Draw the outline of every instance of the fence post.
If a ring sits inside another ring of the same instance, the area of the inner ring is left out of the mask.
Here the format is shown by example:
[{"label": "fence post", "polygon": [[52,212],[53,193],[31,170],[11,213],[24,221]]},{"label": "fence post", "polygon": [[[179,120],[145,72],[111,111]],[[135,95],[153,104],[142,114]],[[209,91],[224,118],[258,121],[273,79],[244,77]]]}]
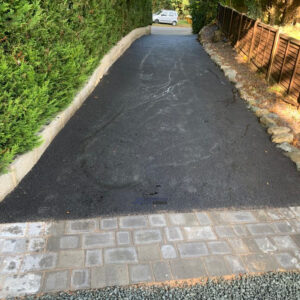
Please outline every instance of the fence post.
[{"label": "fence post", "polygon": [[222,28],[223,33],[224,31],[225,18],[226,14],[226,6],[223,6],[223,13]]},{"label": "fence post", "polygon": [[250,46],[248,58],[248,63],[252,62],[251,61],[252,54],[255,41],[256,34],[257,28],[257,26],[260,21],[258,18],[255,22],[253,30],[253,33]]},{"label": "fence post", "polygon": [[266,78],[269,83],[271,75],[272,71],[272,68],[274,60],[277,50],[280,34],[280,28],[279,28],[276,33],[274,42],[272,51],[271,56],[270,62],[267,74],[267,78]]},{"label": "fence post", "polygon": [[300,46],[299,46],[297,58],[295,64],[292,75],[289,86],[287,93],[289,94],[293,86],[294,81],[295,77],[298,64],[299,62],[300,64]]},{"label": "fence post", "polygon": [[237,42],[235,48],[239,48],[238,47],[240,43],[240,38],[242,26],[243,18],[245,14],[243,12],[241,15],[239,27],[237,39]]},{"label": "fence post", "polygon": [[234,11],[231,7],[231,15],[229,27],[228,33],[228,37],[230,40],[230,36],[232,25],[233,15]]},{"label": "fence post", "polygon": [[218,3],[217,12],[217,23],[219,27],[220,25],[220,3]]}]

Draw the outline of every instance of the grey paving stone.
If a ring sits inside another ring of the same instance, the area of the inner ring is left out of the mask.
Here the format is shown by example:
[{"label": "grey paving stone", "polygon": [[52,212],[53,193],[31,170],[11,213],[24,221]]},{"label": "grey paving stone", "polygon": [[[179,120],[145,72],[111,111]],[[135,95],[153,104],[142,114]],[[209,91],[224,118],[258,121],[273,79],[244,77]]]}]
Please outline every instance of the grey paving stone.
[{"label": "grey paving stone", "polygon": [[246,270],[240,257],[236,256],[228,255],[229,256],[225,256],[224,258],[227,264],[227,266],[229,266],[230,273],[237,274],[247,273],[246,272]]},{"label": "grey paving stone", "polygon": [[64,271],[46,272],[44,282],[44,286],[43,291],[46,292],[63,291],[68,289],[69,287],[69,281],[70,281],[69,277],[69,272],[66,270]]},{"label": "grey paving stone", "polygon": [[238,254],[242,254],[250,252],[249,251],[246,245],[243,241],[242,239],[229,239],[228,241],[232,248],[234,253]]},{"label": "grey paving stone", "polygon": [[48,251],[56,251],[70,249],[75,249],[80,247],[81,246],[80,241],[80,236],[78,235],[68,235],[64,236],[50,236],[47,241],[47,245],[46,248]]},{"label": "grey paving stone", "polygon": [[209,257],[205,257],[204,260],[206,265],[206,269],[208,273],[209,276],[219,276],[228,275],[231,273],[229,269],[227,268],[223,257],[219,256],[207,256]]},{"label": "grey paving stone", "polygon": [[120,228],[127,229],[131,229],[142,228],[147,227],[148,223],[146,217],[144,216],[127,216],[125,217],[121,217],[120,220]]},{"label": "grey paving stone", "polygon": [[130,234],[129,232],[122,231],[124,232],[118,232],[116,233],[117,237],[117,241],[118,245],[126,245],[130,244],[131,241]]},{"label": "grey paving stone", "polygon": [[170,261],[170,264],[172,272],[174,279],[178,280],[181,279],[198,278],[203,276],[207,276],[204,263],[202,259],[192,259],[190,260],[174,260]]},{"label": "grey paving stone", "polygon": [[101,222],[101,229],[104,230],[110,230],[117,229],[118,227],[117,218],[108,218],[104,219],[101,219],[100,224]]},{"label": "grey paving stone", "polygon": [[273,256],[272,256],[268,254],[249,254],[251,255],[246,255],[242,256],[243,261],[249,272],[262,272],[277,271],[279,267],[279,266]]},{"label": "grey paving stone", "polygon": [[216,240],[217,238],[215,234],[210,226],[200,226],[202,227],[196,226],[198,227],[184,227],[184,232],[187,239],[188,240]]},{"label": "grey paving stone", "polygon": [[28,228],[27,235],[31,237],[36,237],[43,236],[45,233],[45,222],[33,222],[28,224]]},{"label": "grey paving stone", "polygon": [[27,224],[25,223],[16,223],[14,224],[6,224],[0,225],[0,237],[10,238],[21,237],[25,236],[26,232],[26,228]]},{"label": "grey paving stone", "polygon": [[245,237],[249,235],[249,232],[248,231],[244,225],[233,225],[232,227],[235,234],[239,237]]},{"label": "grey paving stone", "polygon": [[297,246],[293,241],[290,236],[273,236],[272,239],[275,243],[275,244],[279,250],[293,249],[297,249]]},{"label": "grey paving stone", "polygon": [[3,285],[3,289],[8,295],[13,296],[21,296],[27,294],[34,294],[39,292],[41,285],[42,274],[32,273],[27,273],[27,274],[15,276],[16,275],[12,275],[6,278]]},{"label": "grey paving stone", "polygon": [[29,252],[40,252],[44,251],[45,247],[46,247],[46,243],[45,239],[40,237],[35,237],[37,238],[31,238],[29,242],[28,249]]},{"label": "grey paving stone", "polygon": [[173,245],[162,245],[161,247],[161,251],[163,259],[175,259],[177,256],[177,254],[175,249]]},{"label": "grey paving stone", "polygon": [[113,232],[107,232],[103,233],[97,233],[86,235],[83,236],[83,246],[85,249],[96,248],[106,247],[110,247],[115,245],[115,236]]},{"label": "grey paving stone", "polygon": [[45,231],[46,235],[53,236],[60,236],[64,235],[65,229],[65,222],[63,221],[57,221],[59,222],[55,222],[47,223],[45,226]]},{"label": "grey paving stone", "polygon": [[294,215],[292,211],[288,208],[280,208],[280,212],[281,214],[284,218],[290,220],[288,219],[293,219],[294,217]]},{"label": "grey paving stone", "polygon": [[73,270],[71,276],[71,285],[72,289],[76,290],[86,288],[90,288],[90,270],[88,269],[82,269],[78,270]]},{"label": "grey paving stone", "polygon": [[212,223],[212,222],[207,213],[201,212],[197,213],[196,212],[196,216],[200,225],[202,226],[211,225]]},{"label": "grey paving stone", "polygon": [[247,247],[250,253],[260,253],[260,250],[257,244],[254,239],[250,239],[246,238],[241,240],[243,240],[243,241]]},{"label": "grey paving stone", "polygon": [[165,234],[168,241],[172,242],[176,241],[180,241],[183,240],[183,236],[179,227],[169,227],[165,228]]},{"label": "grey paving stone", "polygon": [[296,232],[300,233],[300,221],[296,219],[292,220],[289,221],[291,225],[292,225]]},{"label": "grey paving stone", "polygon": [[290,209],[293,213],[295,216],[300,218],[300,206],[296,207],[290,207]]},{"label": "grey paving stone", "polygon": [[97,224],[96,220],[89,219],[91,220],[83,220],[67,221],[66,224],[66,233],[76,234],[77,233],[87,233],[94,232],[97,228]]},{"label": "grey paving stone", "polygon": [[275,228],[275,230],[279,233],[287,234],[294,233],[295,231],[295,230],[288,221],[282,221],[280,222],[274,222],[273,224]]},{"label": "grey paving stone", "polygon": [[256,218],[258,222],[264,223],[270,221],[272,221],[272,219],[265,211],[261,209],[262,210],[257,210],[253,211],[253,214]]},{"label": "grey paving stone", "polygon": [[144,246],[140,246],[137,248],[138,256],[139,261],[146,261],[161,260],[160,251],[159,246],[157,245],[142,245]]},{"label": "grey paving stone", "polygon": [[149,215],[150,226],[151,225],[153,227],[163,227],[167,225],[165,217],[163,214],[156,214],[154,215]]},{"label": "grey paving stone", "polygon": [[255,241],[261,251],[265,253],[277,251],[277,247],[266,237],[262,237],[264,238],[259,238],[255,239]]},{"label": "grey paving stone", "polygon": [[295,243],[298,247],[299,249],[300,247],[300,234],[295,234],[291,235],[291,237]]},{"label": "grey paving stone", "polygon": [[0,251],[4,254],[10,254],[23,253],[27,251],[27,246],[29,242],[29,240],[24,238],[22,239],[8,239],[4,240],[2,246],[2,251]]},{"label": "grey paving stone", "polygon": [[139,260],[137,260],[137,255],[136,251],[134,247],[125,247],[123,248],[122,248],[105,249],[104,256],[105,263],[112,264],[135,263]]},{"label": "grey paving stone", "polygon": [[181,257],[184,258],[189,258],[198,257],[206,255],[208,255],[208,250],[204,242],[200,242],[196,243],[186,243],[178,244],[178,249]]},{"label": "grey paving stone", "polygon": [[75,235],[76,236],[64,236],[60,238],[60,249],[75,249],[80,247],[80,237]]},{"label": "grey paving stone", "polygon": [[277,209],[267,209],[266,212],[268,216],[271,216],[269,217],[273,220],[280,220],[284,218],[281,214],[279,210]]},{"label": "grey paving stone", "polygon": [[0,263],[0,267],[2,264],[1,274],[14,274],[18,273],[18,271],[21,265],[22,259],[24,257],[20,256],[7,256],[2,258],[2,263]]},{"label": "grey paving stone", "polygon": [[220,238],[229,238],[234,237],[236,236],[234,232],[232,227],[228,225],[220,225],[215,227],[215,230],[217,234]]},{"label": "grey paving stone", "polygon": [[217,225],[228,224],[228,219],[227,215],[222,212],[218,211],[210,211],[209,214],[213,224]]},{"label": "grey paving stone", "polygon": [[261,223],[257,224],[253,224],[247,225],[247,229],[249,230],[251,234],[255,236],[260,235],[270,235],[275,233],[274,229],[273,228],[270,224],[266,223]]},{"label": "grey paving stone", "polygon": [[147,264],[141,264],[137,265],[130,265],[129,268],[130,278],[132,283],[144,282],[148,282],[153,280],[152,275],[151,269],[149,265]]},{"label": "grey paving stone", "polygon": [[134,232],[134,243],[137,244],[151,244],[159,242],[163,241],[162,240],[162,238],[160,230],[156,229],[147,229],[143,230],[138,230]]},{"label": "grey paving stone", "polygon": [[275,254],[275,257],[280,266],[285,269],[296,269],[300,267],[299,263],[298,265],[298,260],[294,257],[288,253],[277,253],[279,254]]},{"label": "grey paving stone", "polygon": [[103,265],[102,252],[102,250],[96,249],[92,250],[87,250],[86,253],[86,258],[85,263],[86,267],[90,267],[99,266]]},{"label": "grey paving stone", "polygon": [[208,242],[208,247],[210,250],[212,254],[216,254],[220,255],[231,254],[231,250],[227,243],[224,241],[214,241],[212,242]]},{"label": "grey paving stone", "polygon": [[129,283],[128,269],[127,265],[104,265],[103,267],[93,268],[91,270],[91,287],[94,288],[101,288],[107,286],[121,286],[128,285]]},{"label": "grey paving stone", "polygon": [[158,281],[167,281],[172,280],[172,276],[169,264],[167,262],[163,262],[162,261],[154,263],[153,263],[152,267],[154,275],[155,280]]},{"label": "grey paving stone", "polygon": [[253,223],[257,221],[255,217],[252,212],[248,211],[229,211],[221,214],[223,220],[227,220],[230,223],[235,223],[239,224],[246,223]]},{"label": "grey paving stone", "polygon": [[169,219],[171,224],[177,226],[192,226],[199,225],[195,214],[191,213],[177,213],[175,214],[168,214]]},{"label": "grey paving stone", "polygon": [[61,268],[82,268],[84,265],[84,251],[82,250],[64,250],[66,251],[61,251],[59,252],[58,267]]},{"label": "grey paving stone", "polygon": [[35,254],[25,255],[23,261],[21,268],[21,272],[23,273],[31,271],[48,270],[52,269],[56,267],[57,259],[57,254],[55,253],[47,253],[43,254]]}]

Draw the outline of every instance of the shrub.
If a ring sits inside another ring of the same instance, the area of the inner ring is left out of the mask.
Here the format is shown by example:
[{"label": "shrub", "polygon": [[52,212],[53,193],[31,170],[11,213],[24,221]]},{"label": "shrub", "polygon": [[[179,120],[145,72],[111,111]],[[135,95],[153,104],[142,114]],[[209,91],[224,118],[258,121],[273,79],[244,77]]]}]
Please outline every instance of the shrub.
[{"label": "shrub", "polygon": [[135,28],[145,26],[151,23],[151,13],[152,9],[151,0],[12,0],[2,0],[0,7],[0,82],[1,89],[0,98],[0,172],[5,171],[8,165],[16,155],[32,149],[41,142],[37,134],[43,125],[51,120],[54,116],[71,102],[76,92],[84,83],[95,68],[105,53],[125,35]]},{"label": "shrub", "polygon": [[193,25],[192,23],[193,29],[193,33],[198,34],[201,29],[206,25],[210,23],[212,20],[216,18],[218,0],[192,0],[190,6],[190,10],[192,17]]}]

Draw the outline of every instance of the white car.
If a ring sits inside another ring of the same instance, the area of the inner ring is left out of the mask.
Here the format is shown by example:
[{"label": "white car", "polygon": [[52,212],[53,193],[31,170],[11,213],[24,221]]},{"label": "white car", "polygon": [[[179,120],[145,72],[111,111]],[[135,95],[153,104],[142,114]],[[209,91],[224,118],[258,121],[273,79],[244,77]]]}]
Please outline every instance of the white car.
[{"label": "white car", "polygon": [[174,26],[176,26],[178,22],[178,15],[176,11],[172,10],[161,10],[154,14],[153,15],[153,22],[158,23],[164,23],[171,24]]}]

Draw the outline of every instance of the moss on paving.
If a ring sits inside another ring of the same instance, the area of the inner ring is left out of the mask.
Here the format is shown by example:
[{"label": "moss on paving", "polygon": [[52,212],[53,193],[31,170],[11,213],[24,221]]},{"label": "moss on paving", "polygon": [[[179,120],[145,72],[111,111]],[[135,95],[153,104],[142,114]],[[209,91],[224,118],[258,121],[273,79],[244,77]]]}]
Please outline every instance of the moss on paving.
[{"label": "moss on paving", "polygon": [[220,279],[215,281],[211,280],[204,284],[198,284],[190,285],[184,284],[178,285],[174,284],[168,285],[169,284],[149,286],[142,285],[138,286],[118,287],[113,287],[96,290],[84,290],[71,293],[63,293],[51,294],[35,297],[26,297],[27,300],[39,299],[44,300],[54,299],[58,300],[69,299],[211,299],[273,299],[300,299],[300,273],[296,272],[288,272],[286,273],[268,273],[258,276],[241,276],[228,281]]}]

